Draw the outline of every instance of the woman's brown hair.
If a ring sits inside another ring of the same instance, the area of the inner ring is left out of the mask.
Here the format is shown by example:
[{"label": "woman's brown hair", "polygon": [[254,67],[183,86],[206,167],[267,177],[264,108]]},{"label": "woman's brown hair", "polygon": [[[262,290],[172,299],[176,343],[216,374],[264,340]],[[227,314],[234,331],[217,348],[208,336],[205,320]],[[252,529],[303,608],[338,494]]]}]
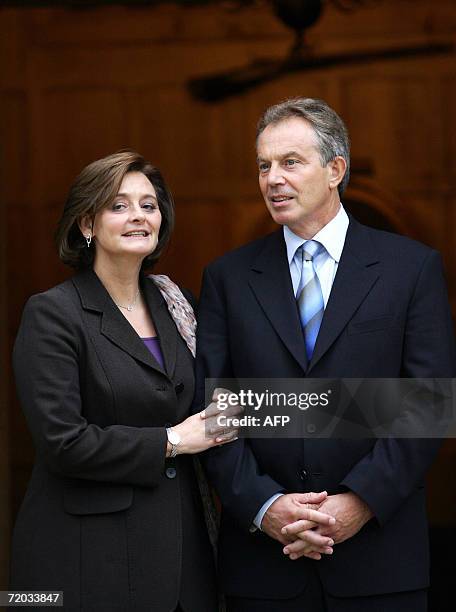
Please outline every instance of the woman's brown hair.
[{"label": "woman's brown hair", "polygon": [[88,247],[79,227],[79,221],[86,216],[94,218],[97,213],[114,201],[124,177],[129,172],[141,172],[147,177],[155,189],[162,218],[156,250],[144,259],[142,269],[150,268],[159,258],[168,242],[174,226],[174,204],[172,196],[159,170],[135,151],[123,150],[93,162],[84,168],[71,186],[56,232],[56,241],[60,259],[66,264],[79,269],[87,268],[94,264],[95,246]]}]

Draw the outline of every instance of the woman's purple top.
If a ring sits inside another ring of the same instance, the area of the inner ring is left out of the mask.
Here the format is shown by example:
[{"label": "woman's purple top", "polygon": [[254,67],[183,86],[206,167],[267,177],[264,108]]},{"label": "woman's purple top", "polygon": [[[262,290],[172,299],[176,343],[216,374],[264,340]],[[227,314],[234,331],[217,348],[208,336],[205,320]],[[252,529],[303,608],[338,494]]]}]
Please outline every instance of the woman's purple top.
[{"label": "woman's purple top", "polygon": [[165,370],[163,357],[159,341],[157,336],[153,337],[143,338],[142,339],[147,348],[163,369]]}]

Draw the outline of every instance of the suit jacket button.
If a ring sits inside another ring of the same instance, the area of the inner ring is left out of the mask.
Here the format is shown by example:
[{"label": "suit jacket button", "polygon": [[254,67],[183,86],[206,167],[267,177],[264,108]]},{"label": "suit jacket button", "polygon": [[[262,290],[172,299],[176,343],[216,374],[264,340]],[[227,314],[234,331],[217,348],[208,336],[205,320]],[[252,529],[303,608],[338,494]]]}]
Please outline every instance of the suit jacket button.
[{"label": "suit jacket button", "polygon": [[167,467],[165,473],[167,478],[172,479],[176,478],[177,472],[176,468],[172,467]]},{"label": "suit jacket button", "polygon": [[308,476],[308,472],[304,469],[301,469],[299,473],[301,480],[305,480]]},{"label": "suit jacket button", "polygon": [[184,389],[184,383],[180,382],[175,386],[175,390],[176,394],[180,394]]}]

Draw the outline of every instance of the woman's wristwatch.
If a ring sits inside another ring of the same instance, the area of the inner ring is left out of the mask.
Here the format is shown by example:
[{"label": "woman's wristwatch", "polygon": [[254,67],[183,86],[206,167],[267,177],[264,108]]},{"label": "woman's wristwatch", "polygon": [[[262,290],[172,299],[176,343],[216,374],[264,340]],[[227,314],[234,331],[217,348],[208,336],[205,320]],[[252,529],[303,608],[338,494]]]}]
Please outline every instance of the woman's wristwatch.
[{"label": "woman's wristwatch", "polygon": [[170,458],[174,458],[178,453],[178,447],[181,442],[181,438],[179,434],[171,428],[166,428],[167,438],[171,446]]}]

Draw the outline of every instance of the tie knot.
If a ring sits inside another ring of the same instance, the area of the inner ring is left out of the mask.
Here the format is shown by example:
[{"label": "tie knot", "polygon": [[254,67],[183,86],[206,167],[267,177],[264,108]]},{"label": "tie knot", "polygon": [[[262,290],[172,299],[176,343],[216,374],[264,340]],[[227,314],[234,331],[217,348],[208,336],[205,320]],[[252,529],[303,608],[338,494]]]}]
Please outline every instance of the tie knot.
[{"label": "tie knot", "polygon": [[317,241],[312,240],[308,240],[302,245],[303,255],[303,259],[312,261],[324,248],[322,244]]}]

